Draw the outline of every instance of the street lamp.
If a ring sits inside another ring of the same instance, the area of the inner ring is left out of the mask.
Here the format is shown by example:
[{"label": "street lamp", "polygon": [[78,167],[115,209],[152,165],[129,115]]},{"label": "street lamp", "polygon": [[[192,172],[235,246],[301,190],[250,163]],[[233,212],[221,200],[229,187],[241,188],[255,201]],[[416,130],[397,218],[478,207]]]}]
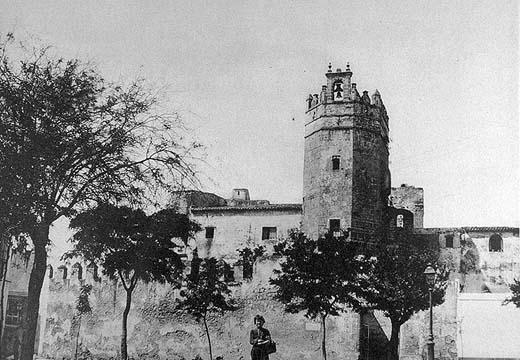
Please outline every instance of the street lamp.
[{"label": "street lamp", "polygon": [[430,317],[430,332],[427,343],[428,353],[428,360],[434,360],[434,353],[433,320],[432,292],[434,287],[436,276],[436,272],[434,268],[429,263],[424,272],[428,286],[429,290],[429,295]]}]

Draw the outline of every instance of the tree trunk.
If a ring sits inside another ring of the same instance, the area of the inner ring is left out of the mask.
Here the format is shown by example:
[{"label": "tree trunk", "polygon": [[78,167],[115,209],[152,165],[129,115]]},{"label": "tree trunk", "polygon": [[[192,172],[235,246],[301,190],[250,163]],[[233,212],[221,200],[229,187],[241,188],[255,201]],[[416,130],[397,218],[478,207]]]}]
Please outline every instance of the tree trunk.
[{"label": "tree trunk", "polygon": [[121,347],[121,359],[123,360],[127,360],[128,358],[127,345],[127,320],[131,305],[131,300],[133,288],[131,288],[126,290],[126,303],[125,308],[123,314],[122,324]]},{"label": "tree trunk", "polygon": [[78,329],[76,335],[75,348],[75,352],[74,359],[77,360],[78,354],[78,346],[80,334],[81,326],[82,317],[83,316],[79,315],[78,324]]},{"label": "tree trunk", "polygon": [[321,346],[322,352],[322,356],[323,360],[325,360],[327,359],[326,348],[326,316],[328,315],[323,315],[321,316],[322,328],[322,342]]},{"label": "tree trunk", "polygon": [[[2,278],[2,282],[0,292],[0,359],[4,358],[3,357],[2,345],[4,316],[4,299],[5,285],[7,280],[6,277],[8,269],[8,265],[10,256],[10,245],[5,245],[0,243],[0,246],[2,246],[1,257],[2,255],[2,269],[0,269]],[[5,255],[4,253],[5,250]]]},{"label": "tree trunk", "polygon": [[206,317],[204,314],[203,319],[203,321],[205,328],[206,333],[208,341],[209,348],[209,352],[210,360],[214,360],[212,358],[212,349],[210,336],[208,327],[207,324]]},{"label": "tree trunk", "polygon": [[34,245],[34,262],[30,276],[28,290],[27,305],[24,322],[24,328],[22,342],[21,360],[33,360],[36,332],[37,328],[40,302],[40,297],[42,286],[44,281],[47,264],[47,257],[46,246],[48,242],[49,228],[51,224],[42,224],[30,235]]},{"label": "tree trunk", "polygon": [[392,327],[391,336],[390,340],[388,344],[388,351],[389,359],[392,360],[398,360],[399,358],[399,340],[400,328],[401,324],[399,322],[395,321],[392,320]]}]

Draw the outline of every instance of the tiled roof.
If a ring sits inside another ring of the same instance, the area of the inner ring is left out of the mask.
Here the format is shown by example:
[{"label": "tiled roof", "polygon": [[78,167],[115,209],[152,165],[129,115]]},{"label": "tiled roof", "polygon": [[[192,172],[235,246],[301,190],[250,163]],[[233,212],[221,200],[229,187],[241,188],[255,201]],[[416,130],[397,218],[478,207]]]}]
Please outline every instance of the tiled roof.
[{"label": "tiled roof", "polygon": [[254,211],[277,210],[291,210],[302,211],[302,204],[264,204],[260,205],[254,205],[232,206],[206,207],[201,207],[191,208],[191,212],[211,212],[234,211]]},{"label": "tiled roof", "polygon": [[455,231],[459,231],[463,230],[467,232],[508,232],[519,233],[519,227],[508,227],[504,226],[500,227],[482,227],[474,226],[472,227],[457,227],[435,228],[424,228],[416,229],[416,231],[421,232],[440,232]]}]

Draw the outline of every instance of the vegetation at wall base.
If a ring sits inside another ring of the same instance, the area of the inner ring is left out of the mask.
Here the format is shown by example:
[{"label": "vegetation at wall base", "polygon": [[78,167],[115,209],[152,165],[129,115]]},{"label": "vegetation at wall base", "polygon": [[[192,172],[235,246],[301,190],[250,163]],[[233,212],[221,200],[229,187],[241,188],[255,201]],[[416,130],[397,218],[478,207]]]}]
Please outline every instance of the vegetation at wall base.
[{"label": "vegetation at wall base", "polygon": [[392,330],[388,345],[388,351],[389,359],[394,360],[399,359],[399,335],[401,325],[410,319],[412,315],[420,311],[429,309],[429,287],[423,273],[429,264],[435,265],[437,272],[436,281],[432,293],[433,306],[443,304],[449,273],[446,268],[438,263],[439,253],[438,248],[434,247],[427,243],[423,243],[407,230],[397,230],[392,241],[383,241],[370,248],[365,258],[371,259],[359,287],[356,291],[359,297],[363,299],[365,309],[382,311],[384,315],[390,319],[392,326]]},{"label": "vegetation at wall base", "polygon": [[230,297],[231,291],[225,281],[226,268],[223,262],[218,262],[215,258],[205,258],[200,262],[199,269],[196,276],[191,276],[187,279],[187,283],[185,288],[181,290],[181,299],[177,299],[178,308],[192,315],[198,322],[202,321],[208,342],[209,354],[209,359],[213,360],[212,346],[209,328],[207,322],[207,317],[209,313],[213,313],[222,314],[227,311],[232,311],[237,309],[234,300]]},{"label": "vegetation at wall base", "polygon": [[343,233],[339,237],[330,232],[316,240],[308,238],[302,232],[293,232],[289,239],[275,246],[275,254],[282,256],[281,269],[275,271],[275,276],[270,279],[270,283],[274,285],[277,290],[275,298],[284,304],[285,311],[292,313],[305,312],[305,316],[310,319],[320,318],[322,330],[321,348],[323,360],[327,359],[326,342],[326,319],[330,316],[337,316],[348,307],[360,310],[362,304],[356,296],[354,291],[358,288],[364,262],[362,257],[356,256],[360,251],[360,244],[348,241],[348,233]]},{"label": "vegetation at wall base", "polygon": [[70,227],[76,231],[72,239],[74,248],[63,257],[70,258],[80,257],[101,267],[104,274],[112,279],[120,281],[126,293],[126,304],[122,315],[121,356],[122,360],[127,360],[127,323],[132,301],[132,294],[139,282],[149,282],[168,283],[175,287],[181,286],[183,264],[180,256],[176,250],[180,247],[171,239],[182,239],[185,243],[200,229],[199,225],[189,220],[187,216],[170,209],[163,210],[148,216],[141,210],[123,206],[116,206],[108,204],[102,204],[95,208],[76,215],[70,222]]}]

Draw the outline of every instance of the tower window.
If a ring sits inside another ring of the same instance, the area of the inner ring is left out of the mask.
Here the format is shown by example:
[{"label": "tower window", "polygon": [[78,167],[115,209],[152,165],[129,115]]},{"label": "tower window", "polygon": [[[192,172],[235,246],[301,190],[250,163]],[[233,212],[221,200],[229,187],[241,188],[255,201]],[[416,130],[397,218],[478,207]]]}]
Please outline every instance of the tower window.
[{"label": "tower window", "polygon": [[453,248],[453,242],[454,236],[451,234],[445,236],[445,247],[448,248]]},{"label": "tower window", "polygon": [[492,252],[499,252],[503,251],[503,240],[501,236],[497,234],[493,234],[490,238],[489,241],[489,251]]},{"label": "tower window", "polygon": [[400,215],[397,215],[396,223],[396,227],[401,228],[405,227],[404,226],[404,217],[401,213]]},{"label": "tower window", "polygon": [[339,155],[335,155],[333,156],[332,157],[332,170],[339,170],[340,168],[340,157]]},{"label": "tower window", "polygon": [[275,227],[262,227],[262,240],[276,239],[277,237],[277,228]]},{"label": "tower window", "polygon": [[341,228],[340,225],[340,219],[329,219],[329,230],[332,232],[339,232]]},{"label": "tower window", "polygon": [[19,326],[23,323],[23,319],[26,306],[27,302],[27,298],[24,296],[8,295],[7,303],[6,316],[5,325],[14,325]]},{"label": "tower window", "polygon": [[212,239],[214,238],[215,228],[216,227],[206,227],[205,230],[205,235],[206,239]]},{"label": "tower window", "polygon": [[340,81],[338,81],[333,84],[333,100],[336,101],[340,101],[344,99],[343,92],[343,83]]}]

